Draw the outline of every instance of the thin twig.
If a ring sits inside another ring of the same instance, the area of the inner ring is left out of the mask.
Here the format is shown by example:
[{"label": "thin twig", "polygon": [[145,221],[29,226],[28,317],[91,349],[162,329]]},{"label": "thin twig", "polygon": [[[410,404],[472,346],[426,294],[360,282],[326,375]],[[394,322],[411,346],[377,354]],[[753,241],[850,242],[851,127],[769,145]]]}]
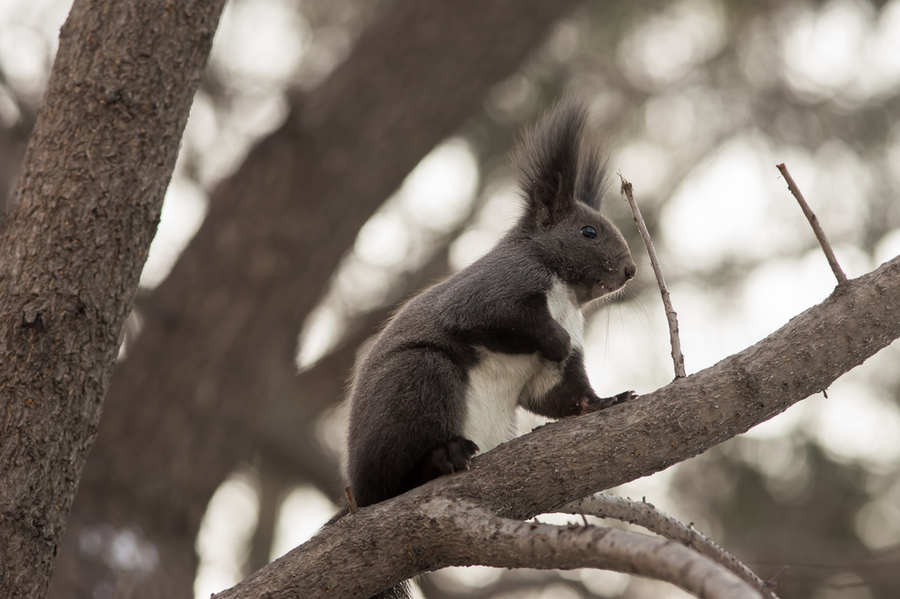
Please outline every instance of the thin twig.
[{"label": "thin twig", "polygon": [[670,338],[676,379],[686,377],[684,362],[684,357],[682,353],[677,319],[677,315],[673,309],[670,297],[654,247],[647,228],[632,193],[632,185],[619,173],[621,181],[621,192],[626,198],[631,208],[633,216],[649,255],[652,267],[654,271],[664,306],[669,326]]},{"label": "thin twig", "polygon": [[788,171],[784,163],[776,165],[785,179],[789,189],[800,205],[803,212],[807,218],[825,254],[829,264],[836,278],[839,286],[840,285],[848,282],[848,278],[839,265],[837,261],[836,257],[816,216],[810,208],[794,180]]}]

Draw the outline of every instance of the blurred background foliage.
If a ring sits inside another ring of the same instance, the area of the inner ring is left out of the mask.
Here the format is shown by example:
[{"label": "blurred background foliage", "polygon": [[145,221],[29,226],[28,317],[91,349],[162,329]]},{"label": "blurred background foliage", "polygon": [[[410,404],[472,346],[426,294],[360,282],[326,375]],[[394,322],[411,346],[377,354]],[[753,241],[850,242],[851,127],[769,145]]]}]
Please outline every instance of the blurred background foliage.
[{"label": "blurred background foliage", "polygon": [[[623,229],[642,272],[623,294],[594,311],[588,333],[589,372],[601,396],[630,388],[647,393],[671,379],[665,322],[647,259],[618,190],[618,172],[631,180],[662,261],[681,323],[688,372],[697,371],[758,340],[832,291],[831,274],[774,164],[785,161],[819,216],[848,275],[860,275],[900,252],[900,1],[643,0],[586,2],[559,24],[519,71],[495,87],[463,128],[432,151],[362,230],[298,339],[298,363],[310,394],[327,393],[326,409],[313,424],[320,452],[313,457],[291,449],[291,406],[271,407],[272,437],[222,485],[210,504],[197,543],[201,563],[195,588],[198,597],[223,588],[307,538],[330,514],[341,493],[338,471],[342,426],[339,392],[359,344],[410,292],[476,259],[512,223],[519,208],[508,155],[520,130],[566,94],[585,99],[612,158],[604,210]],[[647,500],[691,523],[742,558],[764,578],[775,578],[782,598],[884,598],[900,596],[900,352],[892,346],[837,383],[826,397],[811,398],[751,432],[666,471],[614,491]],[[180,157],[142,282],[145,294],[162,281],[205,215],[209,190],[236,169],[254,143],[271,132],[348,54],[360,32],[392,3],[388,0],[233,0],[225,11],[205,78],[195,100]],[[6,0],[0,10],[0,190],[10,191],[34,119],[68,5],[64,0]],[[425,597],[679,597],[678,590],[609,572],[508,572],[473,568],[433,574],[419,584]],[[139,308],[129,326],[127,343],[141,333]]]}]

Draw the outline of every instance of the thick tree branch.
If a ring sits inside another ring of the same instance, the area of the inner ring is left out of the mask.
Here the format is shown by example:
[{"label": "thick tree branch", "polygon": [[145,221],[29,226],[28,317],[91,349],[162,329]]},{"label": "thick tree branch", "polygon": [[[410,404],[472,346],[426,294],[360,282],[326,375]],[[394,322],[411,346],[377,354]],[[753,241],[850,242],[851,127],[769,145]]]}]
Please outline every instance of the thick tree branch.
[{"label": "thick tree branch", "polygon": [[101,406],[150,242],[155,234],[164,194],[173,170],[188,111],[206,61],[224,0],[202,3],[180,1],[127,3],[104,0],[77,0],[61,30],[59,50],[0,237],[0,422],[0,597],[43,597],[50,575],[51,567],[81,472],[98,425]]},{"label": "thick tree branch", "polygon": [[322,594],[341,585],[341,573],[354,569],[357,581],[373,578],[386,585],[431,569],[441,562],[443,546],[453,540],[428,532],[441,523],[417,516],[419,505],[438,496],[450,501],[469,501],[502,517],[524,519],[548,512],[587,495],[655,472],[702,452],[766,420],[828,385],[900,336],[900,256],[871,273],[840,286],[827,300],[799,315],[769,337],[703,371],[676,381],[637,400],[596,413],[553,423],[503,445],[475,460],[471,471],[433,481],[399,497],[359,510],[352,519],[343,519],[321,531],[319,535],[225,593],[221,597],[257,596],[263,589],[277,598],[304,588],[309,595]]}]

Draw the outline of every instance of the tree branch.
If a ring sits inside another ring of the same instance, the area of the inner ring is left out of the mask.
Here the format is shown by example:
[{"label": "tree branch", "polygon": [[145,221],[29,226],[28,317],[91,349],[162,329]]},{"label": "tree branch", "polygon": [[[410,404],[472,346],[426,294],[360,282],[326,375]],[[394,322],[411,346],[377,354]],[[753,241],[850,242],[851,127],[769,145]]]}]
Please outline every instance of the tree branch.
[{"label": "tree branch", "polygon": [[[442,523],[421,516],[418,506],[437,496],[451,501],[469,501],[501,517],[524,519],[555,510],[586,495],[656,472],[699,453],[751,428],[828,385],[900,336],[900,256],[888,262],[875,271],[838,287],[824,302],[808,310],[765,339],[711,367],[632,401],[603,411],[546,425],[474,459],[472,470],[436,480],[396,498],[359,510],[352,519],[343,519],[323,529],[318,536],[219,596],[224,597],[258,596],[263,590],[278,598],[288,593],[320,595],[342,586],[345,568],[352,568],[362,585],[375,578],[384,587],[442,564],[442,547],[453,540],[428,532]],[[365,594],[363,587],[352,589],[353,596]]]},{"label": "tree branch", "polygon": [[422,505],[427,515],[442,524],[441,536],[452,540],[441,548],[449,565],[477,564],[496,567],[554,569],[597,568],[645,576],[671,583],[700,597],[736,599],[758,599],[760,595],[744,582],[718,564],[679,544],[655,537],[604,527],[572,525],[558,526],[500,518],[473,504],[438,497]]},{"label": "tree branch", "polygon": [[[423,567],[428,570],[455,565],[482,565],[495,567],[553,569],[598,568],[645,576],[672,583],[700,597],[712,599],[759,599],[759,594],[745,582],[715,562],[680,544],[656,537],[602,527],[573,525],[559,526],[501,518],[472,502],[437,496],[406,504],[406,536],[421,538],[434,544]],[[263,575],[267,568],[249,578],[247,588],[241,585],[214,597],[218,599],[257,596],[320,596],[325,595],[366,597],[403,580],[389,571],[368,576],[354,576],[355,564],[338,560],[329,567],[335,575],[325,588],[316,577],[297,571],[287,587],[269,586],[275,581]],[[344,518],[335,525],[343,531],[338,533],[352,538],[356,530],[363,529],[385,536],[396,536],[382,526],[381,514],[368,510]]]},{"label": "tree branch", "polygon": [[698,531],[663,512],[651,504],[603,494],[596,494],[582,500],[568,504],[558,511],[564,513],[585,514],[603,518],[612,518],[641,526],[663,537],[680,543],[697,551],[701,554],[722,565],[751,585],[768,599],[777,599],[769,586],[736,557]]}]

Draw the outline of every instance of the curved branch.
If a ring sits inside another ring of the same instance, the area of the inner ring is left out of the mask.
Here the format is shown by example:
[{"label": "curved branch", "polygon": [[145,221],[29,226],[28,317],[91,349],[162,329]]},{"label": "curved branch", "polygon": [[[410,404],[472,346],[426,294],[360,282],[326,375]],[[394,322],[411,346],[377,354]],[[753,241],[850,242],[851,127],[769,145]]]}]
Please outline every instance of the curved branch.
[{"label": "curved branch", "polygon": [[[303,589],[330,589],[341,583],[337,574],[345,567],[353,568],[358,578],[384,587],[441,565],[443,545],[453,540],[429,535],[428,530],[442,525],[437,519],[423,518],[417,506],[438,496],[450,501],[468,501],[501,516],[522,519],[553,510],[587,495],[663,469],[741,433],[828,385],[900,336],[900,258],[895,258],[875,271],[841,286],[826,301],[808,310],[759,343],[699,373],[675,381],[653,393],[604,411],[547,425],[476,458],[470,471],[438,479],[396,498],[366,508],[323,529],[318,536],[219,596],[223,597],[257,596],[264,588],[273,599]],[[347,589],[355,596],[373,587]]]},{"label": "curved branch", "polygon": [[510,568],[562,569],[595,568],[639,575],[671,583],[699,597],[731,599],[759,599],[759,594],[752,587],[719,564],[681,544],[657,537],[605,527],[572,525],[564,526],[525,522],[497,517],[477,505],[437,497],[424,506],[427,512],[437,512],[430,517],[449,523],[441,532],[444,538],[453,539],[441,549],[450,565],[480,565]]},{"label": "curved branch", "polygon": [[660,510],[651,504],[614,496],[599,494],[566,505],[558,511],[565,513],[591,515],[602,518],[612,518],[641,526],[667,539],[681,543],[723,566],[753,587],[768,599],[777,599],[770,586],[747,567],[744,563],[703,534]]},{"label": "curved branch", "polygon": [[[457,565],[480,565],[509,568],[564,569],[597,568],[644,576],[671,583],[699,597],[710,599],[759,599],[760,595],[751,586],[717,563],[676,542],[637,533],[596,526],[559,526],[500,518],[475,503],[438,496],[419,501],[405,500],[406,515],[405,538],[415,537],[430,548],[427,552],[409,557],[426,565],[423,571]],[[293,569],[290,586],[280,586],[280,580],[266,575],[272,568],[265,568],[237,586],[214,597],[221,599],[241,597],[319,596],[366,597],[401,581],[396,569],[372,570],[373,576],[354,575],[360,565],[335,554],[326,571],[310,576],[302,562],[289,559],[293,552],[282,559],[288,561],[283,570]],[[361,529],[379,539],[371,550],[374,560],[395,560],[403,548],[385,541],[391,530],[377,511],[365,510],[344,518],[333,526],[335,534],[353,538]]]}]

